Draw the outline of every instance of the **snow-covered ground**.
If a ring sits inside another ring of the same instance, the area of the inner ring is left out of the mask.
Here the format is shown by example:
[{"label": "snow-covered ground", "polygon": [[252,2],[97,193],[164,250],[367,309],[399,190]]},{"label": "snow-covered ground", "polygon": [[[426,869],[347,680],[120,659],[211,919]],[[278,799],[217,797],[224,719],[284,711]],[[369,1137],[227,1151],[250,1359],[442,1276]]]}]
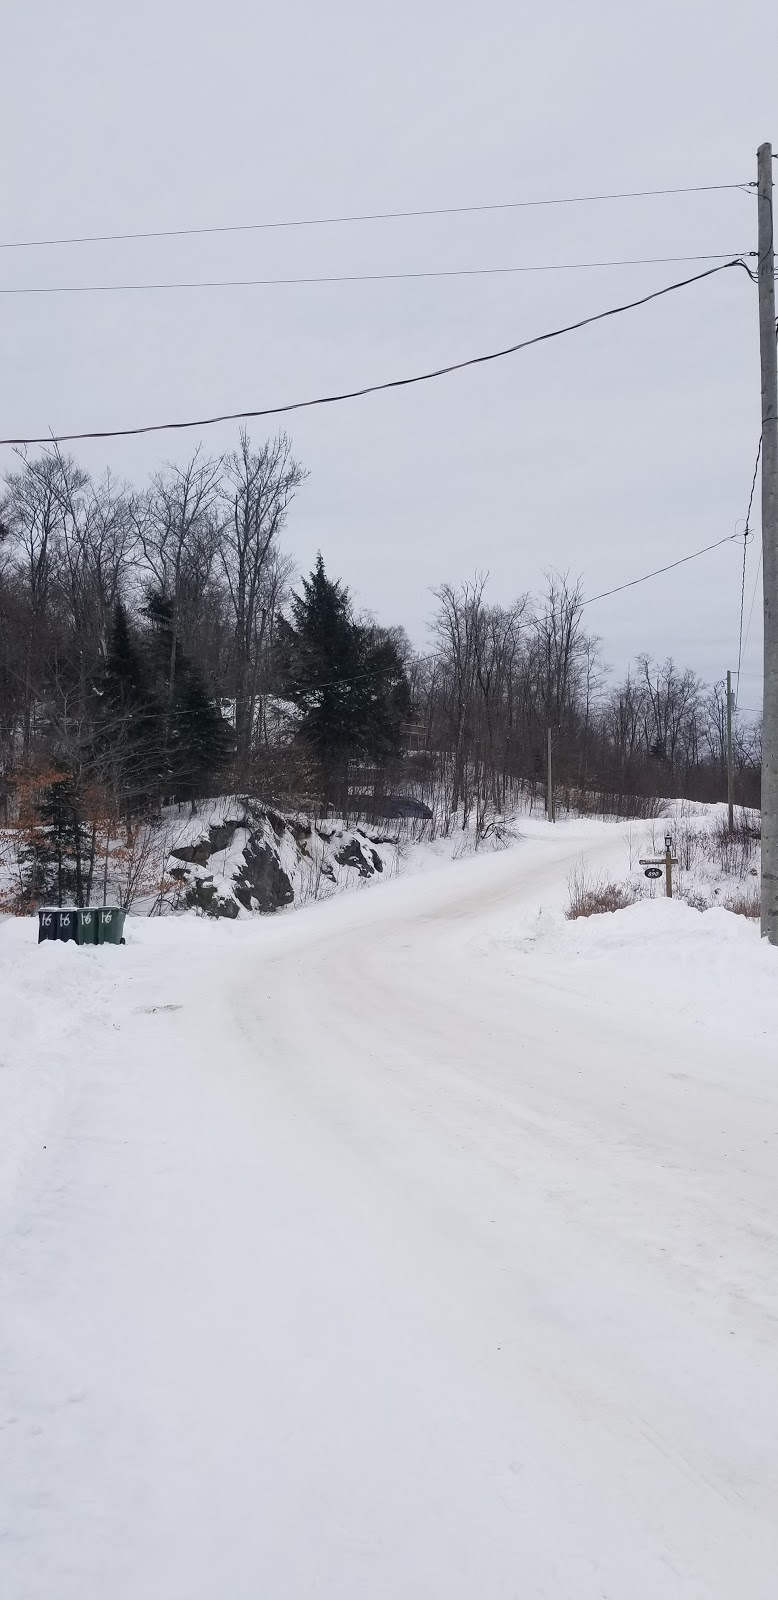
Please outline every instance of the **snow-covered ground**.
[{"label": "snow-covered ground", "polygon": [[624,823],[533,823],[513,849],[446,864],[276,917],[215,923],[202,918],[128,919],[126,948],[37,945],[33,920],[0,923],[0,1593],[12,1600],[319,1600],[563,1600],[773,1600],[778,1568],[778,1181],[778,956],[745,918],[654,899],[610,916],[565,923],[566,875],[584,852],[592,871],[621,878],[628,870]]}]

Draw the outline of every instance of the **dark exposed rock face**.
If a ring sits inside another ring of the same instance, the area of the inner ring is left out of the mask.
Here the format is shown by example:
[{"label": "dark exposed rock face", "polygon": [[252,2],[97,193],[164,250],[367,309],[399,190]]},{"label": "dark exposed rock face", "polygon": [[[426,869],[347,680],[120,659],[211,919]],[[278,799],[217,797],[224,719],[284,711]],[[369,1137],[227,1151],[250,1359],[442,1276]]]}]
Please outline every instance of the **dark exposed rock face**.
[{"label": "dark exposed rock face", "polygon": [[282,867],[272,846],[260,836],[254,835],[249,840],[243,855],[243,864],[234,877],[236,897],[246,909],[269,913],[293,903],[294,895],[290,879]]},{"label": "dark exposed rock face", "polygon": [[212,847],[208,839],[200,839],[195,845],[179,847],[171,852],[172,856],[180,861],[201,866],[206,866],[212,853]]},{"label": "dark exposed rock face", "polygon": [[179,847],[171,852],[174,858],[186,863],[205,866],[213,854],[228,847],[237,829],[245,824],[240,820],[226,820],[222,823],[213,825],[209,828],[208,837],[204,836],[192,845]]},{"label": "dark exposed rock face", "polygon": [[374,872],[383,870],[383,865],[378,854],[356,838],[351,838],[339,851],[335,851],[335,859],[340,865],[356,867],[362,877],[371,877]]},{"label": "dark exposed rock face", "polygon": [[191,884],[185,896],[185,904],[191,908],[198,910],[211,917],[233,919],[237,918],[240,909],[232,897],[219,895],[212,881],[208,879],[196,878]]},{"label": "dark exposed rock face", "polygon": [[[214,824],[190,845],[180,847],[172,853],[175,863],[169,869],[170,876],[181,885],[182,904],[207,916],[235,918],[241,907],[250,912],[273,913],[302,900],[318,897],[323,883],[337,888],[342,880],[337,868],[344,867],[364,880],[383,872],[384,862],[376,844],[391,843],[361,829],[349,830],[337,820],[315,822],[297,813],[287,816],[246,797],[244,816]],[[221,863],[221,872],[233,870],[231,878],[220,877],[218,870],[204,871],[213,856],[229,848],[238,830],[245,830],[245,841],[233,852],[231,864]]]},{"label": "dark exposed rock face", "polygon": [[245,825],[245,819],[226,820],[219,824],[210,825],[209,836],[211,851],[213,853],[226,849],[230,844],[237,829]]}]

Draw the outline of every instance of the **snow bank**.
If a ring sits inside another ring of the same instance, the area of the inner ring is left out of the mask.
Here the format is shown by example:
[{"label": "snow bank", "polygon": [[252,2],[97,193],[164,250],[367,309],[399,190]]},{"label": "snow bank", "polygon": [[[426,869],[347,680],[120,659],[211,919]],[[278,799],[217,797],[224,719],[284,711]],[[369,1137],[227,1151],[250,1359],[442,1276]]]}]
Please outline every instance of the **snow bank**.
[{"label": "snow bank", "polygon": [[480,941],[481,954],[520,963],[524,972],[535,969],[545,980],[631,1016],[637,1023],[644,1007],[658,1008],[709,1027],[713,1023],[741,1039],[772,1034],[778,1041],[778,951],[760,938],[758,923],[718,907],[701,912],[676,899],[656,898],[620,910],[568,921],[561,912],[542,909]]},{"label": "snow bank", "polygon": [[37,918],[0,918],[0,1125],[3,1151],[0,1160],[0,1205],[22,1180],[26,1165],[42,1150],[52,1123],[66,1114],[74,1089],[74,1074],[64,1063],[76,1061],[84,1049],[103,1042],[109,1047],[114,1030],[112,1016],[118,990],[125,985],[121,947],[84,948],[47,942],[37,948]]}]

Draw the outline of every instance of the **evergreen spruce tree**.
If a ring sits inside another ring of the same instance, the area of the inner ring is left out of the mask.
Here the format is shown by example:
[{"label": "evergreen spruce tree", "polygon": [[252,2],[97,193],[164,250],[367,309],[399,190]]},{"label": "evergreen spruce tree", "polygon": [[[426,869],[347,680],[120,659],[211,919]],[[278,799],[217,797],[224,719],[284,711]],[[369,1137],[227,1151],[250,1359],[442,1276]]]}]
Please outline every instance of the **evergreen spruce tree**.
[{"label": "evergreen spruce tree", "polygon": [[409,690],[401,658],[394,642],[379,630],[355,622],[347,588],[327,577],[320,553],[313,571],[302,583],[302,594],[292,597],[292,619],[282,621],[279,628],[279,660],[283,691],[301,711],[299,737],[316,752],[330,800],[344,780],[348,759],[363,756],[382,761],[398,750],[402,717],[407,713]]},{"label": "evergreen spruce tree", "polygon": [[119,601],[115,606],[111,639],[103,676],[102,690],[109,698],[114,707],[135,707],[149,698],[148,673],[138,644],[131,628],[124,605]]},{"label": "evergreen spruce tree", "polygon": [[154,591],[148,594],[144,612],[151,625],[150,658],[158,699],[163,705],[160,715],[162,731],[161,742],[164,786],[180,797],[195,799],[228,766],[234,755],[234,734],[209,691],[202,675],[177,641],[172,694],[168,675],[172,652],[173,606],[166,595]]},{"label": "evergreen spruce tree", "polygon": [[182,669],[177,671],[174,702],[171,715],[169,753],[170,769],[175,790],[180,797],[192,799],[203,793],[210,783],[229,765],[234,755],[234,734],[208,691],[202,678],[190,662],[184,661]]},{"label": "evergreen spruce tree", "polygon": [[102,674],[96,688],[101,702],[96,727],[97,767],[113,792],[117,803],[123,808],[133,810],[158,792],[163,758],[163,735],[162,708],[154,692],[149,667],[134,629],[130,623],[124,606],[119,602],[115,608],[110,646]]},{"label": "evergreen spruce tree", "polygon": [[89,830],[82,817],[80,798],[75,777],[67,768],[61,768],[54,773],[45,787],[36,808],[35,821],[27,843],[21,851],[23,897],[31,906],[50,901],[60,906],[70,903],[84,905],[89,853]]}]

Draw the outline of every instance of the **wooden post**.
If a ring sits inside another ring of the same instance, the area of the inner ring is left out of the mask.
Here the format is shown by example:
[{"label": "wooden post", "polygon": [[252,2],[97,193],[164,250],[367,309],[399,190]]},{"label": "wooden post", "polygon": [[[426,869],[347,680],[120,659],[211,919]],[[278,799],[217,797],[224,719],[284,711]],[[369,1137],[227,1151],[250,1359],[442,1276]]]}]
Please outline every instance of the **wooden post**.
[{"label": "wooden post", "polygon": [[671,847],[667,844],[665,855],[665,869],[666,891],[666,897],[671,898],[673,893],[672,886],[672,868],[673,860],[671,852]]},{"label": "wooden post", "polygon": [[731,835],[734,831],[734,783],[732,733],[732,704],[731,671],[727,670],[727,789],[728,811],[728,827]]},{"label": "wooden post", "polygon": [[547,818],[551,823],[555,822],[555,816],[553,792],[552,751],[552,733],[550,725],[547,732]]}]

